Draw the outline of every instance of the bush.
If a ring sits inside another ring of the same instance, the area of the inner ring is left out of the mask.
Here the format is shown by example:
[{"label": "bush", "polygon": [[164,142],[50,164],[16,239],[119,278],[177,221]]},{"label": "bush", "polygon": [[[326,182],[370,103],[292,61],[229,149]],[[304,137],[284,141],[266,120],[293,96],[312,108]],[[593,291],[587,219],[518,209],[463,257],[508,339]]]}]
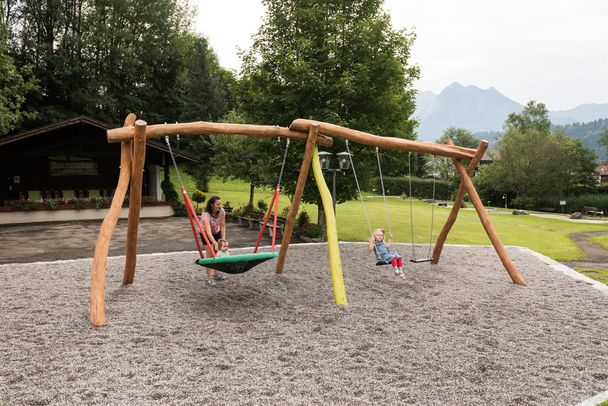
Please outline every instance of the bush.
[{"label": "bush", "polygon": [[77,199],[75,202],[75,206],[76,210],[80,210],[84,208],[85,208],[85,201],[81,200],[82,199]]},{"label": "bush", "polygon": [[284,207],[280,214],[280,218],[281,217],[287,218],[290,208],[289,206],[285,207]]},{"label": "bush", "polygon": [[590,206],[598,208],[600,211],[604,211],[604,213],[608,213],[608,194],[582,194],[578,196],[569,196],[559,199],[555,199],[556,203],[555,206],[559,208],[559,200],[566,200],[566,205],[565,210],[570,213],[575,212],[584,212],[584,206]]},{"label": "bush", "polygon": [[161,188],[166,200],[169,201],[177,201],[178,199],[178,194],[175,189],[173,185],[170,181],[164,180],[161,183]]},{"label": "bush", "polygon": [[23,204],[22,207],[24,211],[33,211],[37,209],[37,205],[35,203],[27,202]]},{"label": "bush", "polygon": [[310,217],[306,211],[304,210],[300,212],[297,218],[297,225],[298,229],[300,229],[310,222]]},{"label": "bush", "polygon": [[512,199],[508,202],[508,206],[512,206],[509,208],[514,208],[528,210],[533,210],[538,209],[541,207],[553,207],[553,205],[550,201],[543,205],[537,199],[529,197],[517,197]]},{"label": "bush", "polygon": [[601,183],[596,186],[595,191],[596,194],[604,194],[608,195],[608,183]]},{"label": "bush", "polygon": [[180,202],[175,202],[172,206],[174,212],[174,216],[177,217],[187,217],[188,215],[186,208],[184,204]]},{"label": "bush", "polygon": [[199,204],[206,202],[206,196],[199,190],[197,190],[193,192],[192,196],[192,200],[194,200],[197,204],[197,210],[199,206]]},{"label": "bush", "polygon": [[[595,207],[606,213],[608,212],[608,194],[599,194],[596,193],[592,194],[571,195],[564,197],[557,196],[540,200],[532,198],[522,197],[514,198],[509,201],[509,206],[520,209],[535,210],[549,208],[554,209],[557,213],[563,211],[568,213],[579,212],[584,212],[584,206],[590,206]],[[566,201],[565,207],[560,205],[560,201]]]},{"label": "bush", "polygon": [[318,224],[310,224],[310,223],[305,226],[304,231],[302,235],[309,238],[317,238],[321,237],[321,230]]},{"label": "bush", "polygon": [[233,210],[233,213],[235,216],[248,217],[253,213],[255,212],[253,206],[249,204],[248,204],[244,206],[241,206]]},{"label": "bush", "polygon": [[268,204],[262,199],[261,199],[257,202],[257,206],[259,210],[265,213],[268,209]]},{"label": "bush", "polygon": [[104,207],[106,205],[106,201],[104,198],[100,197],[93,197],[91,200],[91,201],[96,209],[100,209]]},{"label": "bush", "polygon": [[[387,195],[392,195],[409,196],[409,186],[410,180],[406,177],[385,177],[384,182],[385,190]],[[429,199],[433,197],[433,179],[429,179],[414,177],[411,178],[412,196],[421,199]],[[456,191],[450,182],[439,180],[435,180],[435,200],[451,200]],[[382,189],[380,179],[376,178],[376,189],[381,191]]]}]

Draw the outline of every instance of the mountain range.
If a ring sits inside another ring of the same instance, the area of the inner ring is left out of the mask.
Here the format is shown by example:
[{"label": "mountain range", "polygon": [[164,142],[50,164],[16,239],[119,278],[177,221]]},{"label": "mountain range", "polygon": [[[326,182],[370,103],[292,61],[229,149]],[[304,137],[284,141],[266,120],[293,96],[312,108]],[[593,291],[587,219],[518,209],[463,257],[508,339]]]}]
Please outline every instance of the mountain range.
[{"label": "mountain range", "polygon": [[[457,82],[453,82],[437,95],[429,91],[420,92],[417,96],[416,103],[417,107],[414,116],[418,118],[420,125],[417,131],[419,140],[436,141],[448,127],[457,127],[467,129],[473,133],[491,133],[501,131],[504,123],[510,113],[518,113],[522,111],[524,106],[506,96],[493,87],[482,89],[476,86],[464,86]],[[559,111],[549,111],[549,117],[553,125],[563,125],[588,122],[600,119],[608,118],[608,103],[596,104],[581,104],[574,109]]]}]

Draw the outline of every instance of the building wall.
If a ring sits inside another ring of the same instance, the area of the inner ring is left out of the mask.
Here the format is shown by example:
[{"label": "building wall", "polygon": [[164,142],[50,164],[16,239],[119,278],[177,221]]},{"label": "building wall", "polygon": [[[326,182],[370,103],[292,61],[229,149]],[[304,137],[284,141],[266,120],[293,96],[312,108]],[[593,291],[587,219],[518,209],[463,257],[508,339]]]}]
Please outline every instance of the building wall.
[{"label": "building wall", "polygon": [[[56,128],[0,145],[0,207],[6,201],[34,198],[61,198],[66,199],[85,196],[112,196],[119,177],[121,148],[119,143],[108,143],[105,128],[98,127],[85,122],[81,122],[69,126]],[[165,152],[149,146],[146,152],[146,162],[142,194],[158,200],[162,198],[160,186],[160,166],[163,161]]]}]

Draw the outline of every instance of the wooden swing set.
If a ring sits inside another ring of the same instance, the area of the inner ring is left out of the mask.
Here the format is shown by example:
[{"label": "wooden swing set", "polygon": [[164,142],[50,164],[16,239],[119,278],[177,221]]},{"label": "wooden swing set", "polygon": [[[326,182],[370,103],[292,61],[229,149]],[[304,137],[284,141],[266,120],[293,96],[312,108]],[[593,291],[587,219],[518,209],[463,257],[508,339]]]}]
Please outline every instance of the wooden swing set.
[{"label": "wooden swing set", "polygon": [[[258,137],[278,137],[304,141],[306,145],[294,194],[289,210],[277,260],[275,272],[282,275],[288,248],[304,188],[311,166],[320,192],[326,216],[328,250],[333,290],[336,304],[346,307],[347,304],[338,246],[336,222],[331,197],[323,176],[318,157],[317,144],[328,148],[333,145],[333,137],[340,137],[349,141],[385,149],[390,149],[429,154],[451,158],[462,180],[450,214],[435,243],[431,263],[438,264],[444,243],[456,219],[466,192],[467,193],[504,267],[515,284],[527,285],[511,261],[504,246],[495,230],[471,180],[472,173],[487,149],[488,141],[481,141],[477,149],[456,146],[450,141],[446,144],[434,144],[391,137],[383,137],[327,123],[303,119],[295,119],[288,128],[275,126],[203,122],[151,125],[131,114],[124,120],[124,126],[106,131],[109,143],[121,143],[120,175],[110,209],[101,226],[95,246],[90,294],[90,323],[95,326],[106,325],[105,306],[105,284],[107,260],[111,238],[118,219],[127,190],[129,191],[129,205],[127,226],[126,257],[122,284],[133,284],[136,264],[138,228],[141,208],[143,171],[147,138],[157,138],[170,135],[231,134]],[[461,160],[470,160],[466,169]]]}]

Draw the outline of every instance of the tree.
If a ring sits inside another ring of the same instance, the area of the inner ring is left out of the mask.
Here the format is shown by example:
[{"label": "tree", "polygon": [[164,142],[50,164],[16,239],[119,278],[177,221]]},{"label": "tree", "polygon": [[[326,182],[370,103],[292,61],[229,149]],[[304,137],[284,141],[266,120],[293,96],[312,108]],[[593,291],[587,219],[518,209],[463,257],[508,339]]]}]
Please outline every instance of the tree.
[{"label": "tree", "polygon": [[[278,172],[273,173],[278,161],[277,157],[281,155],[281,147],[277,146],[277,141],[273,139],[257,139],[246,136],[219,135],[210,137],[213,150],[211,157],[211,165],[215,174],[223,178],[234,178],[242,180],[250,184],[249,205],[254,206],[254,195],[255,187],[266,185],[276,186]],[[234,123],[245,123],[245,119],[237,113],[233,111],[226,116],[226,121]],[[283,149],[285,143],[283,139]]]},{"label": "tree", "polygon": [[[407,66],[415,34],[391,28],[389,15],[381,9],[382,0],[264,0],[267,10],[266,18],[255,36],[252,48],[243,55],[242,77],[237,88],[238,106],[249,120],[258,123],[288,126],[294,118],[303,117],[324,121],[382,135],[414,138],[413,131],[416,121],[409,118],[413,114],[415,92],[411,85],[419,75],[418,66]],[[358,171],[365,186],[370,175],[375,173],[375,155],[372,149],[351,145]],[[353,177],[342,177],[337,186],[337,201],[342,202],[352,198],[357,194]],[[284,185],[288,193],[293,193],[300,166],[291,164],[286,168]],[[320,198],[312,181],[308,182],[302,199],[320,205]],[[290,161],[298,163],[303,155],[303,143],[294,143],[290,151]],[[383,161],[404,163],[403,153],[383,153]],[[345,151],[344,142],[336,139],[331,152]],[[388,174],[395,168],[404,166],[390,163],[383,166]]]},{"label": "tree", "polygon": [[608,153],[608,129],[604,129],[600,134],[598,140],[599,145],[604,148],[607,153]]},{"label": "tree", "polygon": [[236,79],[233,72],[229,72],[221,67],[214,51],[210,48],[207,39],[197,34],[189,33],[181,39],[183,49],[181,53],[184,62],[178,77],[178,91],[180,107],[179,121],[197,121],[201,120],[214,121],[221,119],[236,106],[232,90],[236,83]]},{"label": "tree", "polygon": [[178,76],[183,62],[179,40],[188,32],[190,24],[188,9],[183,0],[159,0],[152,2],[141,0],[84,0],[54,1],[22,0],[11,2],[13,35],[11,43],[11,51],[18,66],[32,66],[34,75],[39,79],[41,92],[38,96],[27,98],[27,106],[39,113],[37,120],[26,123],[28,127],[48,123],[79,114],[85,114],[109,123],[121,122],[128,113],[132,112],[152,123],[177,121],[180,104],[177,99]]},{"label": "tree", "polygon": [[542,103],[538,103],[534,101],[529,101],[521,113],[510,113],[504,125],[505,132],[514,131],[524,132],[534,130],[542,134],[548,134],[550,131],[551,124],[546,106]]},{"label": "tree", "polygon": [[[237,81],[233,72],[229,72],[220,66],[215,52],[210,48],[207,39],[197,34],[190,33],[182,37],[180,41],[181,48],[180,53],[184,61],[178,76],[177,96],[179,103],[179,121],[216,121],[221,119],[234,108],[235,102],[232,89]],[[188,172],[197,180],[198,186],[202,191],[207,191],[209,178],[214,167],[211,162],[211,158],[215,150],[212,139],[207,135],[198,137],[186,137],[182,139],[181,147],[197,155],[199,159],[199,165],[188,165]]]},{"label": "tree", "polygon": [[[441,179],[457,184],[459,183],[460,177],[454,165],[452,159],[443,157],[433,157],[427,161],[427,173],[434,173]],[[480,140],[471,133],[470,131],[463,128],[449,127],[436,142],[439,144],[444,144],[450,139],[455,145],[470,148],[478,148]]]},{"label": "tree", "polygon": [[[14,60],[8,51],[7,42],[8,34],[2,23],[0,26],[0,136],[3,136],[19,126],[23,120],[34,117],[35,113],[24,110],[24,104],[28,94],[34,94],[37,90],[37,81],[31,76],[31,69],[27,66],[20,68],[16,66]],[[0,16],[4,15],[0,11]]]},{"label": "tree", "polygon": [[550,123],[544,105],[530,102],[520,115],[511,114],[505,124],[507,131],[499,141],[498,152],[500,158],[492,164],[480,167],[480,174],[476,179],[481,193],[492,200],[506,193],[518,199],[521,204],[533,207],[542,204],[543,200],[556,196],[564,196],[583,186],[589,186],[593,184],[592,174],[596,157],[594,151],[582,145],[580,141],[568,137],[560,131],[552,133],[546,130]]}]

